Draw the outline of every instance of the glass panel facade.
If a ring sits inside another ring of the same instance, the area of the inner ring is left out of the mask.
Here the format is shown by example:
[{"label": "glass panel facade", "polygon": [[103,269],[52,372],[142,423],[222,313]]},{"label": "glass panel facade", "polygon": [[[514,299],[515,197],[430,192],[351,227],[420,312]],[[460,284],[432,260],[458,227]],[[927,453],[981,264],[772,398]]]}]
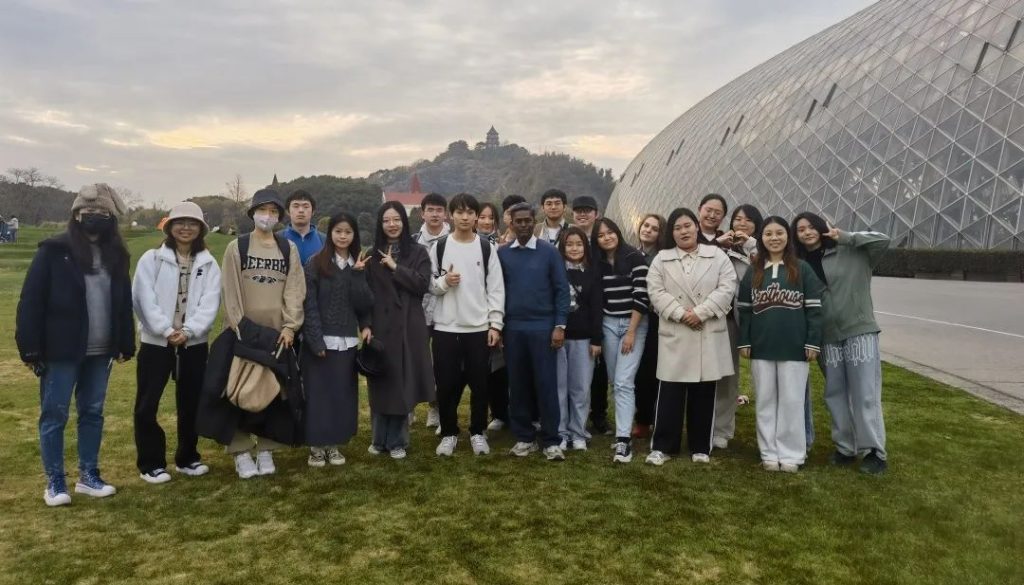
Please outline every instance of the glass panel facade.
[{"label": "glass panel facade", "polygon": [[607,213],[631,229],[645,212],[667,214],[677,206],[695,207],[704,193],[721,192],[732,204],[752,203],[764,212],[790,217],[803,210],[819,213],[843,229],[888,231],[897,246],[916,247],[1024,249],[1024,223],[1021,219],[1024,181],[1024,26],[1017,26],[1024,13],[1024,3],[995,0],[884,0],[759,65],[695,105],[654,138],[629,165],[612,196]]}]

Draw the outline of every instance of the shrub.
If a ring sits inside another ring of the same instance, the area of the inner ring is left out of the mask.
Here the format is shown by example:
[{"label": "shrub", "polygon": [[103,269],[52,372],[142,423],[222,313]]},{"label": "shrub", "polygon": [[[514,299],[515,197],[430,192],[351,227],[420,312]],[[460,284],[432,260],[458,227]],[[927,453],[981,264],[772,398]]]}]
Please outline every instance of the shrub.
[{"label": "shrub", "polygon": [[939,275],[946,275],[967,280],[981,279],[986,280],[1008,280],[1021,281],[1024,277],[1024,251],[977,250],[907,249],[899,248],[888,250],[873,272],[880,276],[907,277],[912,278],[920,274]]}]

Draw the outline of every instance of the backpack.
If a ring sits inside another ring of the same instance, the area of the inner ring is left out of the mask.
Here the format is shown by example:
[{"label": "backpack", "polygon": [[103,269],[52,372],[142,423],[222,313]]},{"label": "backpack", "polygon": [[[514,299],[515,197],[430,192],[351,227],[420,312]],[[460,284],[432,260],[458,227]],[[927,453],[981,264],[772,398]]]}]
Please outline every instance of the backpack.
[{"label": "backpack", "polygon": [[[486,283],[489,273],[489,260],[491,253],[491,242],[486,238],[477,236],[481,246],[485,280],[485,290],[486,288]],[[443,258],[446,242],[449,236],[447,235],[435,242],[438,267],[438,271],[443,270]]]},{"label": "backpack", "polygon": [[[284,260],[285,274],[290,273],[290,251],[289,240],[280,234],[274,234],[275,239]],[[238,237],[238,248],[240,259],[240,266],[246,266],[248,258],[248,253],[250,242],[251,234],[246,234]]]}]

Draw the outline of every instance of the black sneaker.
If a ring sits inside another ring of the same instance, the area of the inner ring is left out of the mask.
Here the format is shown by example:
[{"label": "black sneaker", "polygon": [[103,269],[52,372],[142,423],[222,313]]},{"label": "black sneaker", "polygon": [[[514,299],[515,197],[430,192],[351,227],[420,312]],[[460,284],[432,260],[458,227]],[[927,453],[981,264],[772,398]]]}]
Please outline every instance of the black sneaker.
[{"label": "black sneaker", "polygon": [[846,455],[838,451],[834,451],[830,458],[830,463],[835,466],[846,467],[853,465],[857,459],[855,455]]},{"label": "black sneaker", "polygon": [[615,443],[615,453],[613,457],[613,462],[623,463],[627,463],[631,462],[633,456],[631,446],[629,440],[620,440]]},{"label": "black sneaker", "polygon": [[592,429],[594,434],[605,435],[609,433],[609,429],[608,425],[607,420],[601,419],[597,419],[592,421]]},{"label": "black sneaker", "polygon": [[879,457],[874,449],[861,461],[860,472],[872,475],[879,475],[884,473],[887,469],[887,462]]}]

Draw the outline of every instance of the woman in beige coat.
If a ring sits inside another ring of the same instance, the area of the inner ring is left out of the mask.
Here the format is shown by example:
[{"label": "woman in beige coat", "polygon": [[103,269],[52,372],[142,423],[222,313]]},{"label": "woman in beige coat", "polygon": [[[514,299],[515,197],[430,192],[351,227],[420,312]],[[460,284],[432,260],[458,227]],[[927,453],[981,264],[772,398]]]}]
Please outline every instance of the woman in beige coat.
[{"label": "woman in beige coat", "polygon": [[651,306],[660,317],[659,324],[657,377],[661,382],[657,402],[651,452],[647,458],[648,463],[660,465],[680,451],[684,413],[686,418],[687,442],[694,462],[709,463],[715,405],[715,387],[718,380],[734,373],[731,344],[728,336],[727,321],[736,285],[735,271],[727,255],[719,248],[698,243],[699,222],[696,216],[690,209],[678,208],[672,212],[667,222],[672,245],[658,253],[650,265],[647,282]]}]

